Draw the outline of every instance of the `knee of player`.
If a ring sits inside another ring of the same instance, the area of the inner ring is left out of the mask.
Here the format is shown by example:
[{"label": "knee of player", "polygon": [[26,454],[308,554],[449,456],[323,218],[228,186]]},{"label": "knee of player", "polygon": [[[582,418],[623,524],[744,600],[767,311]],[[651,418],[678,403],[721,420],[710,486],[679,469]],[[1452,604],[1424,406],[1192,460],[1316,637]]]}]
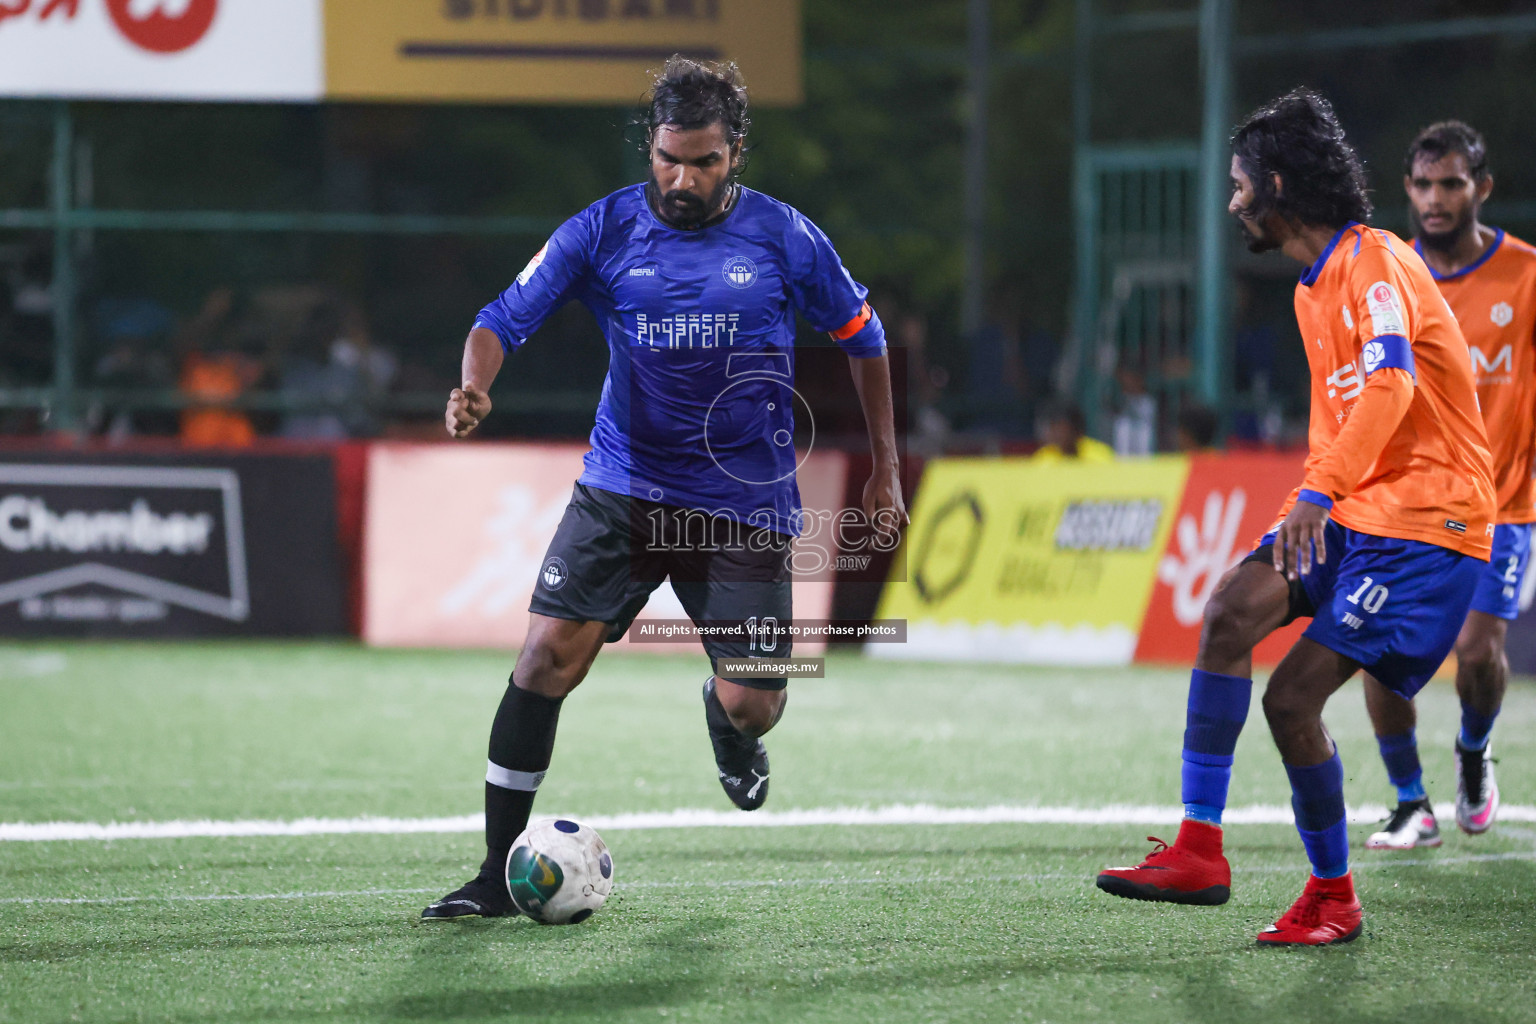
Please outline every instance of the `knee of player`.
[{"label": "knee of player", "polygon": [[1475,634],[1464,634],[1456,641],[1455,652],[1458,665],[1471,670],[1482,670],[1490,668],[1498,662],[1503,652],[1503,644],[1497,638]]},{"label": "knee of player", "polygon": [[744,734],[755,737],[763,735],[772,729],[782,714],[785,704],[786,691],[773,691],[757,689],[745,690],[738,699],[722,703],[733,726]]},{"label": "knee of player", "polygon": [[1207,601],[1203,614],[1202,646],[1213,646],[1225,649],[1243,647],[1249,643],[1253,616],[1245,601],[1229,591],[1219,590]]},{"label": "knee of player", "polygon": [[532,643],[521,651],[515,667],[512,679],[513,683],[523,689],[551,698],[564,697],[580,683],[585,673],[585,665],[570,659],[562,659],[557,651],[547,644]]},{"label": "knee of player", "polygon": [[1299,696],[1288,687],[1277,685],[1272,678],[1262,697],[1262,706],[1267,720],[1272,727],[1283,727],[1302,722],[1308,717],[1309,710]]}]

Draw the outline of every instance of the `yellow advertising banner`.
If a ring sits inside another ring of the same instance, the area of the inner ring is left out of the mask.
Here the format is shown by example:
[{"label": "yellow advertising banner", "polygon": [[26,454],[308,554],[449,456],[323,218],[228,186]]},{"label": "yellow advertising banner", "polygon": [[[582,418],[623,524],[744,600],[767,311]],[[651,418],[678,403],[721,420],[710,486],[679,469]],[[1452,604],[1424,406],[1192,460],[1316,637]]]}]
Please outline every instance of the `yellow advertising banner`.
[{"label": "yellow advertising banner", "polygon": [[878,617],[908,619],[908,643],[870,645],[874,656],[1074,664],[1123,664],[1131,662],[1158,568],[1190,470],[1187,457],[1170,456],[1096,464],[1070,462],[1037,463],[1025,458],[935,460],[925,468],[906,537],[905,558],[896,559],[906,578],[890,580],[882,593]]},{"label": "yellow advertising banner", "polygon": [[648,71],[657,70],[672,53],[738,62],[755,102],[770,105],[798,104],[802,97],[800,0],[325,0],[326,95],[328,99],[466,102],[635,103],[650,86]]}]

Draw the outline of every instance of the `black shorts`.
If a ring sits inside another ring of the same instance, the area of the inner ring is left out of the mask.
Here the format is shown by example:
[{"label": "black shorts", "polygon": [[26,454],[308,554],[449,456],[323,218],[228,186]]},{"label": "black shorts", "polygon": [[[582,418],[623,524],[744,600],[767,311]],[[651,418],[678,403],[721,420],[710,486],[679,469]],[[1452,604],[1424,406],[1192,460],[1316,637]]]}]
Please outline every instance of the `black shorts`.
[{"label": "black shorts", "polygon": [[[705,635],[702,642],[714,665],[720,658],[790,658],[792,643],[786,629],[792,616],[790,559],[792,538],[770,530],[747,526],[733,519],[623,495],[578,483],[543,561],[530,604],[531,613],[567,620],[608,623],[607,643],[621,639],[658,585],[669,579],[687,615],[696,625],[745,626],[733,635]],[[734,682],[762,689],[783,689],[786,679],[739,679]]]}]

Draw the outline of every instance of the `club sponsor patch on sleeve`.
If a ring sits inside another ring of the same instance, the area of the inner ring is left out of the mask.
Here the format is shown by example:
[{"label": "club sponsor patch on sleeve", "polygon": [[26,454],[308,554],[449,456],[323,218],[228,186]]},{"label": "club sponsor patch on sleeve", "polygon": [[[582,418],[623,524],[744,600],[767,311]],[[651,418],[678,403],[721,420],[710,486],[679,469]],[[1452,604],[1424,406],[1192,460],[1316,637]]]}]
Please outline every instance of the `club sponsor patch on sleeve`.
[{"label": "club sponsor patch on sleeve", "polygon": [[1372,320],[1374,335],[1406,335],[1406,319],[1400,297],[1395,287],[1384,281],[1379,281],[1369,286],[1367,293],[1367,307]]},{"label": "club sponsor patch on sleeve", "polygon": [[519,286],[525,286],[544,261],[548,246],[547,241],[534,255],[525,267],[516,277],[516,281]]}]

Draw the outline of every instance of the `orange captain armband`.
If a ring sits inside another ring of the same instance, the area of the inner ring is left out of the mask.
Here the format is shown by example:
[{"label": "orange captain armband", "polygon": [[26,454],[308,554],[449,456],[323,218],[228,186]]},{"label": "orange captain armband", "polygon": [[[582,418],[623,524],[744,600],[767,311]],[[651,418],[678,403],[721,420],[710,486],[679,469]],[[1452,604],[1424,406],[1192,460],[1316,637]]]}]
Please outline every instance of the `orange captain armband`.
[{"label": "orange captain armband", "polygon": [[831,337],[838,341],[844,341],[856,335],[867,326],[875,314],[870,306],[866,301],[856,316],[839,328],[830,332]]}]

